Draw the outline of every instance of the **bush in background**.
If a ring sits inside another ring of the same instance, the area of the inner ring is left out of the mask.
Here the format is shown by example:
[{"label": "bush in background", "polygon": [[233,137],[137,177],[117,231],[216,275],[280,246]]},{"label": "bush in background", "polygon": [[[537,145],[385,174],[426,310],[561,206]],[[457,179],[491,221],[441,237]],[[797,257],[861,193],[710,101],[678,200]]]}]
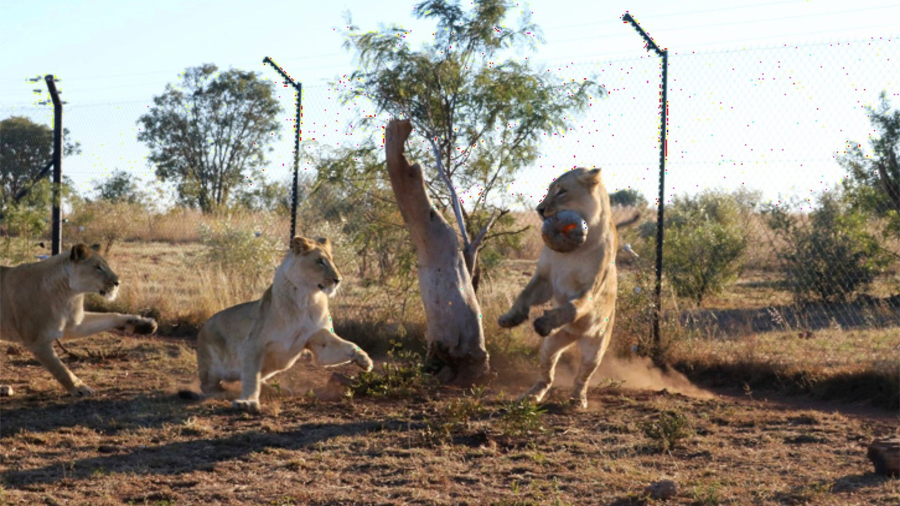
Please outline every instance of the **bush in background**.
[{"label": "bush in background", "polygon": [[862,212],[852,207],[842,196],[831,192],[820,194],[818,207],[806,216],[793,212],[798,207],[796,203],[792,205],[768,206],[764,211],[769,226],[785,243],[777,253],[786,274],[789,288],[798,300],[805,301],[817,299],[827,302],[843,302],[851,299],[858,292],[864,289],[874,280],[878,273],[890,263],[890,257],[880,246],[876,238],[867,230],[867,218]]},{"label": "bush in background", "polygon": [[[678,296],[691,299],[699,307],[708,296],[721,292],[723,288],[737,279],[742,269],[742,262],[748,243],[744,222],[751,208],[741,194],[731,194],[720,191],[707,191],[697,195],[676,197],[671,205],[666,207],[664,249],[664,274]],[[646,222],[640,226],[641,235],[646,239],[653,237],[656,231],[656,222]],[[644,255],[655,257],[652,240],[646,240],[642,247]]]}]

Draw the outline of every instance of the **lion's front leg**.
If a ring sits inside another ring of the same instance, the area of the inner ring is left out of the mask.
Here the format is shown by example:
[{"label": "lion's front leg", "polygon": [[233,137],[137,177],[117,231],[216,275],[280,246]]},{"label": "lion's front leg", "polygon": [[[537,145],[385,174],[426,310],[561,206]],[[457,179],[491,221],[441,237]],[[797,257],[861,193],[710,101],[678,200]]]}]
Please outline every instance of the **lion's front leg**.
[{"label": "lion's front leg", "polygon": [[153,334],[157,329],[157,322],[153,319],[133,315],[114,313],[96,313],[86,312],[81,322],[77,325],[68,325],[64,332],[64,338],[74,338],[85,337],[107,331],[117,330],[139,334]]},{"label": "lion's front leg", "polygon": [[265,346],[259,343],[253,331],[250,335],[242,347],[241,354],[241,377],[242,393],[241,397],[233,402],[233,407],[242,410],[254,412],[258,412],[260,408],[259,400],[261,385],[262,370],[265,357]]},{"label": "lion's front leg", "polygon": [[580,319],[591,311],[593,303],[588,291],[551,310],[545,311],[543,315],[534,321],[534,329],[540,336],[545,337],[549,335],[553,330]]},{"label": "lion's front leg", "polygon": [[316,332],[308,341],[307,347],[314,355],[317,363],[324,366],[337,365],[352,362],[365,371],[372,371],[373,363],[368,354],[355,344],[345,340],[328,330],[323,329]]},{"label": "lion's front leg", "polygon": [[77,396],[90,396],[94,394],[94,390],[89,387],[65,366],[60,359],[53,348],[52,343],[56,338],[51,336],[47,337],[39,338],[33,343],[28,346],[29,350],[33,353],[38,360],[57,380],[66,390],[70,395]]},{"label": "lion's front leg", "polygon": [[517,298],[512,307],[508,312],[499,317],[498,322],[499,326],[505,328],[511,328],[516,326],[528,319],[529,311],[532,306],[539,305],[549,301],[552,295],[552,286],[548,279],[540,272],[536,272],[532,278]]}]

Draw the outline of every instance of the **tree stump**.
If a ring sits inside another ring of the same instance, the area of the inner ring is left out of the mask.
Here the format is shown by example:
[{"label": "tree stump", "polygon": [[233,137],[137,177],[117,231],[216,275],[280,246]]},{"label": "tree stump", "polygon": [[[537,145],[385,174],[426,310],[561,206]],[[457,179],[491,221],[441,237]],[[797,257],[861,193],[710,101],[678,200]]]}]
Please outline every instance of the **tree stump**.
[{"label": "tree stump", "polygon": [[900,436],[895,436],[890,438],[874,440],[869,446],[867,454],[869,459],[874,463],[876,473],[889,476],[900,476]]}]

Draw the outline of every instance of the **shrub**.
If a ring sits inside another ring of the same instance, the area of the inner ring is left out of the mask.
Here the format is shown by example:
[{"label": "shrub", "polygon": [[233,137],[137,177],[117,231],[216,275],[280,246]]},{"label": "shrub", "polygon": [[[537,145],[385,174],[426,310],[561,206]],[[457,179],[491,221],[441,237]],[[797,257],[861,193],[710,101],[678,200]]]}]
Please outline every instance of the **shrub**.
[{"label": "shrub", "polygon": [[204,223],[200,224],[200,241],[207,249],[201,258],[206,266],[214,266],[229,274],[239,273],[245,277],[253,279],[265,278],[270,279],[275,266],[281,258],[282,252],[279,241],[269,233],[267,224],[262,223],[253,230],[241,226],[229,216],[221,220],[210,224]]},{"label": "shrub", "polygon": [[879,245],[876,239],[867,229],[867,220],[862,212],[854,209],[840,196],[832,192],[820,194],[818,207],[806,216],[791,212],[797,207],[796,203],[778,206],[768,206],[764,211],[769,227],[785,242],[777,253],[787,277],[790,289],[800,301],[818,299],[827,302],[841,302],[852,298],[854,294],[868,286],[890,261],[890,257]]},{"label": "shrub", "polygon": [[[699,306],[710,295],[718,293],[726,286],[737,279],[742,269],[742,262],[747,246],[746,234],[743,226],[749,211],[748,205],[740,203],[736,195],[721,192],[708,191],[695,196],[676,197],[666,212],[663,267],[665,275],[679,297],[689,298]],[[647,222],[640,227],[643,237],[655,236],[655,223]],[[644,250],[654,246],[652,241],[645,241]],[[648,255],[653,256],[652,249]]]},{"label": "shrub", "polygon": [[641,428],[646,437],[652,440],[659,450],[665,452],[670,451],[680,445],[682,441],[689,437],[693,434],[688,418],[683,414],[673,411],[661,411],[655,421],[647,421],[641,424]]},{"label": "shrub", "polygon": [[538,404],[528,399],[524,399],[519,401],[512,401],[507,403],[499,419],[498,427],[503,435],[515,437],[521,437],[529,435],[533,433],[543,431],[542,418],[546,410]]},{"label": "shrub", "polygon": [[76,203],[73,207],[73,212],[68,222],[67,234],[75,242],[81,242],[89,244],[98,243],[103,246],[103,254],[108,255],[114,244],[133,236],[138,225],[142,223],[146,211],[140,204],[123,201],[116,202],[108,200],[100,200],[93,202],[85,201]]}]

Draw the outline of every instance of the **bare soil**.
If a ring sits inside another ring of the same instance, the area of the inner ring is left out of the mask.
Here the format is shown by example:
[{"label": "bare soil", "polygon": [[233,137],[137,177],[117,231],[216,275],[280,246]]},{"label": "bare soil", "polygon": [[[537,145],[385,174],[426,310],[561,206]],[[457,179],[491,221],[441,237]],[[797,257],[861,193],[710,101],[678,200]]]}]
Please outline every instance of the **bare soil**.
[{"label": "bare soil", "polygon": [[[387,398],[347,397],[324,388],[331,371],[300,362],[269,390],[259,416],[232,411],[227,398],[188,403],[175,396],[178,389],[195,382],[195,360],[190,341],[104,335],[66,345],[82,358],[66,360],[73,371],[98,391],[93,399],[71,399],[27,352],[16,346],[0,348],[0,383],[12,385],[16,396],[0,399],[0,504],[63,504],[244,505],[467,504],[524,505],[536,504],[609,505],[663,504],[643,496],[646,486],[667,478],[678,483],[678,494],[664,504],[693,505],[895,505],[900,503],[900,480],[877,476],[865,455],[868,442],[898,433],[898,414],[856,406],[800,401],[789,397],[767,400],[758,392],[722,393],[703,398],[652,390],[627,390],[605,380],[590,391],[590,409],[575,412],[559,402],[567,392],[557,389],[535,428],[517,432],[504,422],[511,398],[521,393],[534,378],[533,370],[508,371],[485,389],[482,401],[462,390],[440,389]],[[662,413],[673,413],[685,420],[687,436],[667,451],[644,430],[660,422]],[[481,408],[464,416],[448,419],[448,414],[465,402]],[[355,374],[353,368],[338,368],[344,374]]]}]

